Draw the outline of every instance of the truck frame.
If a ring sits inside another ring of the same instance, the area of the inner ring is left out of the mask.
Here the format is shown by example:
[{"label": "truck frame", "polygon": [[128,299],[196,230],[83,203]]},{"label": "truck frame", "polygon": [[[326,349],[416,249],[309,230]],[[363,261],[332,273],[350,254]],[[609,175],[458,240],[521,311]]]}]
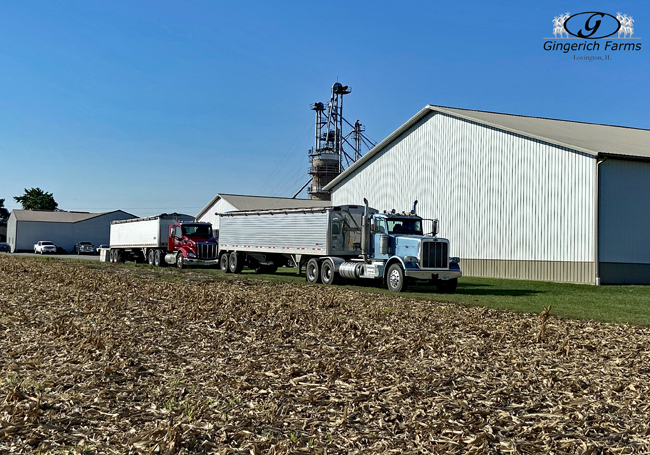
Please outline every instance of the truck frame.
[{"label": "truck frame", "polygon": [[127,260],[133,260],[137,262],[146,262],[154,266],[174,265],[179,268],[183,268],[189,265],[198,265],[207,266],[218,265],[218,244],[213,236],[211,223],[195,222],[193,217],[187,215],[169,214],[162,214],[158,216],[112,221],[110,231],[110,239],[109,262],[123,262]]},{"label": "truck frame", "polygon": [[411,213],[381,213],[369,207],[366,199],[364,206],[350,205],[317,208],[258,210],[220,213],[219,248],[220,269],[227,273],[240,273],[245,265],[261,273],[274,273],[279,266],[297,265],[299,275],[305,267],[306,280],[310,283],[332,284],[341,279],[368,279],[381,280],[393,292],[405,291],[410,281],[420,280],[435,283],[441,292],[454,292],[461,273],[458,258],[449,257],[449,240],[437,237],[437,220],[431,220],[433,230],[429,236],[422,232],[424,219],[415,214],[416,202]]}]

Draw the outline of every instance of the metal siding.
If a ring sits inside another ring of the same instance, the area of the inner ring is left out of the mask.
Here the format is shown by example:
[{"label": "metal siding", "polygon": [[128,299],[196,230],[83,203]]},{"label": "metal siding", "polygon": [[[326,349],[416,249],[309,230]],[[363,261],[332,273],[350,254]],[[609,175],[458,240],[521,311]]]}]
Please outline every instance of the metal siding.
[{"label": "metal siding", "polygon": [[16,250],[33,250],[33,245],[42,240],[49,240],[68,251],[72,251],[76,243],[80,241],[90,241],[95,246],[109,243],[109,232],[112,221],[133,218],[123,212],[111,212],[104,215],[94,217],[87,220],[74,223],[48,222],[38,221],[18,221],[16,226],[18,243],[15,247]]},{"label": "metal siding", "polygon": [[175,222],[173,218],[156,218],[133,222],[112,224],[110,231],[110,247],[159,247],[166,246],[169,242],[169,226]]},{"label": "metal siding", "polygon": [[[524,261],[589,262],[594,260],[594,173],[595,159],[591,156],[468,121],[437,113],[425,117],[366,163],[333,190],[332,201],[334,205],[359,203],[366,196],[371,206],[380,209],[409,210],[414,200],[419,199],[418,211],[422,216],[440,218],[440,235],[450,240],[451,255],[463,258]],[[556,271],[559,280],[568,280],[570,272],[563,268]],[[482,275],[489,273],[497,264],[481,265]],[[548,273],[526,271],[526,275],[531,277],[541,274],[548,277]]]},{"label": "metal siding", "polygon": [[643,162],[608,159],[600,164],[599,213],[599,261],[609,263],[650,264],[650,243],[648,239],[650,233],[650,204],[648,200],[650,193],[650,163]]},{"label": "metal siding", "polygon": [[211,206],[201,218],[197,219],[197,221],[205,222],[209,222],[212,224],[213,230],[219,230],[219,218],[215,213],[226,213],[232,211],[237,211],[238,209],[230,203],[223,199],[219,199],[212,207]]},{"label": "metal siding", "polygon": [[220,222],[219,241],[220,249],[244,251],[272,252],[298,254],[315,254],[322,255],[326,254],[329,212],[307,213],[269,214],[242,216],[230,216],[222,217]]}]

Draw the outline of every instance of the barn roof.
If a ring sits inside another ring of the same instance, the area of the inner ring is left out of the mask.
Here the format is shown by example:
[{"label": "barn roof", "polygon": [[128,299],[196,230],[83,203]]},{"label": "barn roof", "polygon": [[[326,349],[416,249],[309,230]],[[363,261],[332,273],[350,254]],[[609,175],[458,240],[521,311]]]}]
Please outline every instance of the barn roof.
[{"label": "barn roof", "polygon": [[17,221],[44,222],[71,223],[75,223],[87,220],[93,218],[113,213],[120,212],[130,216],[135,216],[121,210],[102,213],[77,212],[57,211],[35,210],[24,210],[16,209],[12,211]]},{"label": "barn roof", "polygon": [[298,199],[278,197],[255,196],[228,194],[220,193],[215,196],[199,213],[196,217],[198,219],[204,215],[221,199],[226,201],[241,211],[246,210],[274,209],[291,208],[326,207],[331,205],[332,202],[307,199]]},{"label": "barn roof", "polygon": [[426,116],[436,112],[552,144],[570,149],[596,157],[605,156],[639,159],[650,159],[650,130],[636,128],[525,116],[438,106],[428,105],[381,142],[324,188],[329,191],[344,180],[367,161],[382,150],[393,141]]}]

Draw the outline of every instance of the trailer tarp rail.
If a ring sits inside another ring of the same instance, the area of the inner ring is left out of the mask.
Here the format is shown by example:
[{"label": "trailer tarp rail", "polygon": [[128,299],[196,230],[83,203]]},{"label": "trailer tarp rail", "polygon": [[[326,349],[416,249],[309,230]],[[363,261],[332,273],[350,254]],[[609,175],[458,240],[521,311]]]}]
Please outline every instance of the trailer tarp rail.
[{"label": "trailer tarp rail", "polygon": [[219,216],[249,216],[274,215],[300,213],[325,213],[332,210],[336,211],[342,209],[339,207],[320,207],[316,208],[295,208],[279,209],[257,210],[236,211],[224,213],[214,213]]}]

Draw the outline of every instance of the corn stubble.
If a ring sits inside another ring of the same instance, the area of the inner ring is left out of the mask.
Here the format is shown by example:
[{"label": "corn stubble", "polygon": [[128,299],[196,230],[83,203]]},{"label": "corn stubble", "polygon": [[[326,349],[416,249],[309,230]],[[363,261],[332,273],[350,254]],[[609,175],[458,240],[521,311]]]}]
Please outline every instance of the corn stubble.
[{"label": "corn stubble", "polygon": [[202,273],[137,268],[0,256],[0,453],[230,454],[351,453],[646,453],[650,450],[649,355],[650,330],[642,327],[561,320],[548,315],[524,315],[354,291],[343,288],[218,279]]}]

